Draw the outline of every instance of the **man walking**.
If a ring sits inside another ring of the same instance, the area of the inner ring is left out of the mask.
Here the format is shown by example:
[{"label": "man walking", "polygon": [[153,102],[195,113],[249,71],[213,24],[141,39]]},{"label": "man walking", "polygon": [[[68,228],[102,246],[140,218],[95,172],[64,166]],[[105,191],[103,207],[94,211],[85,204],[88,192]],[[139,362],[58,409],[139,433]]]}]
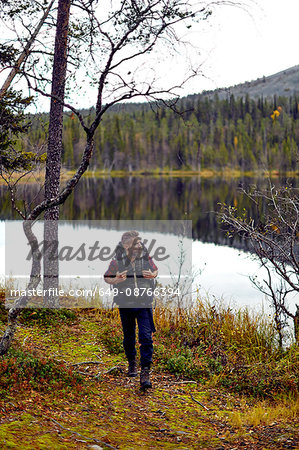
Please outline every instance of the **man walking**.
[{"label": "man walking", "polygon": [[158,273],[158,269],[149,255],[147,250],[142,243],[138,231],[128,231],[123,234],[120,242],[116,248],[115,257],[110,263],[109,267],[104,276],[105,281],[114,286],[116,293],[114,300],[119,307],[124,339],[123,342],[125,353],[129,363],[128,372],[128,376],[133,377],[137,376],[136,345],[136,320],[138,325],[138,333],[140,348],[140,359],[141,367],[140,380],[141,388],[145,390],[152,387],[150,379],[150,368],[152,363],[153,345],[152,334],[155,330],[153,319],[152,305],[154,286],[154,279]]}]

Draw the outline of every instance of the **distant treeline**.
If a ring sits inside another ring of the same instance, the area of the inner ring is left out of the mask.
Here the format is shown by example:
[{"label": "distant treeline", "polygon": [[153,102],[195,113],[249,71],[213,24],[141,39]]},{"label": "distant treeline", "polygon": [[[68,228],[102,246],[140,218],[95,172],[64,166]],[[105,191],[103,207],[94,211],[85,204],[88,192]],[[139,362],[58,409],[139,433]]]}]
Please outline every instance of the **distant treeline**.
[{"label": "distant treeline", "polygon": [[[185,111],[181,116],[166,107],[150,108],[146,105],[130,105],[107,113],[103,118],[95,139],[95,149],[91,165],[91,169],[120,170],[137,170],[172,169],[199,170],[203,168],[221,169],[226,168],[245,170],[265,169],[288,170],[298,170],[299,120],[299,97],[265,99],[235,98],[233,95],[222,101],[216,95],[212,98],[196,95],[183,98],[178,105],[179,111]],[[85,135],[74,113],[65,115],[64,124],[64,137],[63,164],[71,170],[78,162],[84,148]],[[45,144],[47,132],[47,114],[31,116],[32,126],[28,135],[20,144],[25,151]]]}]

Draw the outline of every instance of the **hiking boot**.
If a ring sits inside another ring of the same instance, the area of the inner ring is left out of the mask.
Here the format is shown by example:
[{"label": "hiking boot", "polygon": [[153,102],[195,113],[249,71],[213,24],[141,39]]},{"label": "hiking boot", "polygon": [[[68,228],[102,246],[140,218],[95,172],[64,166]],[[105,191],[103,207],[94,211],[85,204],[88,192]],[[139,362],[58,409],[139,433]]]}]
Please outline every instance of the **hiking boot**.
[{"label": "hiking boot", "polygon": [[137,370],[137,363],[135,359],[130,361],[129,362],[129,363],[127,375],[129,377],[136,377],[138,373]]},{"label": "hiking boot", "polygon": [[141,368],[140,379],[140,381],[141,389],[145,390],[152,387],[152,385],[150,379],[150,366],[145,366]]}]

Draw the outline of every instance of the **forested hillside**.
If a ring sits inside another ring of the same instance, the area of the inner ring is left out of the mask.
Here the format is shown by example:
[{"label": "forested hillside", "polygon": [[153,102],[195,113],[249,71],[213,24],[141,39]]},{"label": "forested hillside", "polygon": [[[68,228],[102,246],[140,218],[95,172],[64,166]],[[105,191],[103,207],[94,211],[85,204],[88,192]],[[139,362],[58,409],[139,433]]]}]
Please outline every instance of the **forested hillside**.
[{"label": "forested hillside", "polygon": [[[91,165],[91,169],[108,170],[169,170],[173,169],[196,170],[203,168],[221,169],[226,168],[245,170],[265,169],[284,170],[298,170],[299,118],[299,96],[252,100],[249,96],[239,98],[231,97],[221,100],[216,94],[212,99],[201,95],[193,95],[181,100],[178,106],[185,114],[179,115],[164,107],[150,109],[146,104],[130,105],[109,113],[104,116],[95,139],[95,149]],[[69,170],[77,164],[84,145],[84,136],[76,116],[72,114],[65,114],[64,125],[64,140],[63,163]],[[47,127],[47,114],[31,116],[32,126],[26,141],[18,143],[25,150],[29,150],[44,143],[46,139]]]}]

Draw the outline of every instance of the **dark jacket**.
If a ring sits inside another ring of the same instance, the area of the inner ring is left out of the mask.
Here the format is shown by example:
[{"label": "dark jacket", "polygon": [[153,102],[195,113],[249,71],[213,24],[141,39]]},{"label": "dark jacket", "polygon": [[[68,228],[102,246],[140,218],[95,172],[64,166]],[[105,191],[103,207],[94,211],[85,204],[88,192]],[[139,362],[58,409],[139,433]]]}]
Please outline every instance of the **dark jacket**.
[{"label": "dark jacket", "polygon": [[123,246],[119,243],[115,251],[115,258],[110,263],[108,270],[105,272],[104,277],[112,278],[119,272],[127,271],[127,278],[123,282],[113,285],[113,289],[118,293],[114,296],[114,300],[117,305],[121,307],[151,307],[153,298],[153,292],[156,283],[154,279],[148,279],[143,277],[142,272],[144,270],[149,270],[156,271],[157,268],[144,245],[142,247],[142,254],[132,262],[128,257]]}]

